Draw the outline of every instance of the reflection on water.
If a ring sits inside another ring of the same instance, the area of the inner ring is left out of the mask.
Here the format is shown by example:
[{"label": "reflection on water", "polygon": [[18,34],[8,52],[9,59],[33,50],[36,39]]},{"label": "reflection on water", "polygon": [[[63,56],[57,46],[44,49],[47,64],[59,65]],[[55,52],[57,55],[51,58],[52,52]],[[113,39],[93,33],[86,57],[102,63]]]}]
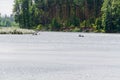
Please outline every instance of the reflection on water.
[{"label": "reflection on water", "polygon": [[[89,33],[91,34],[83,33],[65,33],[59,32],[61,33],[55,32],[41,32],[40,35],[34,35],[36,36],[30,35],[0,35],[0,79],[3,80],[119,80],[120,78],[119,76],[120,72],[120,61],[120,35],[118,34],[99,34]],[[80,37],[77,35],[81,34],[85,36],[86,37]]]}]

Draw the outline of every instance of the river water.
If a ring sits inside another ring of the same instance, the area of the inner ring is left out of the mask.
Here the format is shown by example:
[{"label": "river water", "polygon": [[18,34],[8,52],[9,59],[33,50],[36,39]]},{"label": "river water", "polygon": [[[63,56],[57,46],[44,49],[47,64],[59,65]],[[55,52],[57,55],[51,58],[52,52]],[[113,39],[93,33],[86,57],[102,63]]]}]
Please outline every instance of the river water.
[{"label": "river water", "polygon": [[[40,35],[34,35],[36,36],[30,35],[0,35],[0,80],[120,80],[120,35],[118,34],[112,34],[84,33],[75,33],[55,32],[40,32]],[[78,37],[79,34],[81,34],[85,36],[83,37]]]}]

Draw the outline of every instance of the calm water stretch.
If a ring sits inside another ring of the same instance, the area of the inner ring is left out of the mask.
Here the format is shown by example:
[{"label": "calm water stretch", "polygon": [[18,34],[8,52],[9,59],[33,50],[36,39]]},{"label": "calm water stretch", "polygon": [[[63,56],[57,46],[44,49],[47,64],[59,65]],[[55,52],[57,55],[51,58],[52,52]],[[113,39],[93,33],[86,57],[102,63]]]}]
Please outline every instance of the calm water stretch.
[{"label": "calm water stretch", "polygon": [[[40,35],[34,35],[36,36],[30,35],[0,35],[0,80],[120,80],[120,34],[100,34],[88,33],[90,34],[85,33],[65,33],[59,32],[61,33],[53,32],[40,32]],[[81,34],[85,36],[83,37],[78,37],[79,34]]]}]

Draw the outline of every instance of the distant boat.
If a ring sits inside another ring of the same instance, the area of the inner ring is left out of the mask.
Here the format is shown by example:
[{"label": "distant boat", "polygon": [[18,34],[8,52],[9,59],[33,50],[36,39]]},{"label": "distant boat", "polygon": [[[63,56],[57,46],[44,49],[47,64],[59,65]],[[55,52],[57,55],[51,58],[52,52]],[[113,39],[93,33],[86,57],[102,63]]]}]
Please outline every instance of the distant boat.
[{"label": "distant boat", "polygon": [[79,34],[78,38],[79,37],[84,37],[84,35]]}]

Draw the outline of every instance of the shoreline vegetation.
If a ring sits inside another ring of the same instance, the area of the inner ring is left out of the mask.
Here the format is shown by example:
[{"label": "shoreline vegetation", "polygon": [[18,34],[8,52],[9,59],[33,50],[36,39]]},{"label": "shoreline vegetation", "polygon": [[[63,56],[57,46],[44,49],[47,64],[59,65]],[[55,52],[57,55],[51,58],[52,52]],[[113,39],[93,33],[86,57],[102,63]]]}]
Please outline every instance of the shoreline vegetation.
[{"label": "shoreline vegetation", "polygon": [[[55,31],[74,32],[88,32],[107,33],[120,33],[120,0],[14,0],[13,10],[13,14],[14,20],[19,26],[20,28],[31,29],[35,29],[45,31]],[[7,20],[6,22],[8,22]]]},{"label": "shoreline vegetation", "polygon": [[[56,3],[56,0],[14,0],[13,11],[13,13],[9,16],[6,15],[2,17],[0,13],[0,27],[18,27],[18,29],[16,29],[12,28],[7,30],[3,28],[0,33],[3,34],[30,34],[34,32],[43,31],[48,31],[67,32],[83,32],[92,33],[90,32],[97,33],[120,33],[120,0],[58,0]],[[32,32],[30,31],[33,30]]]},{"label": "shoreline vegetation", "polygon": [[0,34],[31,34],[35,33],[35,31],[30,29],[24,29],[13,27],[0,27]]},{"label": "shoreline vegetation", "polygon": [[[94,33],[99,33],[91,30],[91,32],[90,30],[86,31],[88,29],[82,30],[84,31],[79,31],[78,27],[77,29],[75,28],[76,29],[69,28],[71,29],[66,29],[59,31],[54,31],[41,29],[37,28],[38,29],[27,29],[16,27],[0,27],[0,34],[21,34],[19,35],[24,34],[33,34],[34,35],[41,31],[46,31],[50,32],[48,31],[55,32],[83,32],[84,33],[85,32],[92,33],[90,32]],[[101,33],[106,33],[104,32],[98,32]]]}]

